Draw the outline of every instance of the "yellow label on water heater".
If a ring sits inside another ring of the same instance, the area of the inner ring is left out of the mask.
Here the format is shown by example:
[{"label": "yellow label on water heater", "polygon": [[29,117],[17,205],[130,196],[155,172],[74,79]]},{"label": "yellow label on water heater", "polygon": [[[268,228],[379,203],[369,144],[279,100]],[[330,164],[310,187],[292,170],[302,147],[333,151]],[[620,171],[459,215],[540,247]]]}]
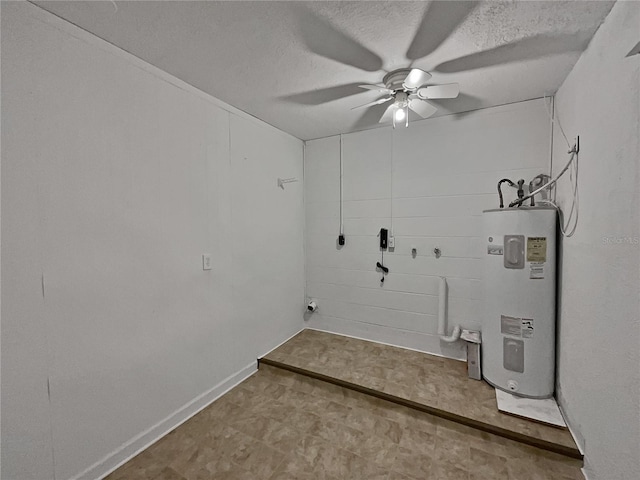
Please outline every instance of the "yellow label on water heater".
[{"label": "yellow label on water heater", "polygon": [[527,237],[527,262],[546,262],[547,237]]}]

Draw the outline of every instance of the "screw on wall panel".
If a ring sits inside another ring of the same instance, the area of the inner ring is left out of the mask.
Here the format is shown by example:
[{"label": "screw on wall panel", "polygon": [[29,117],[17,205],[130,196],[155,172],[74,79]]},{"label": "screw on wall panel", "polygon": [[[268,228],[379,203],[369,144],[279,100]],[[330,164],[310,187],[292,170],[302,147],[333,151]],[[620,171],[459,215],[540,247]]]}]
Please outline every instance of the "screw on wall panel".
[{"label": "screw on wall panel", "polygon": [[433,251],[436,258],[440,258],[441,254],[441,249],[439,247],[435,247]]}]

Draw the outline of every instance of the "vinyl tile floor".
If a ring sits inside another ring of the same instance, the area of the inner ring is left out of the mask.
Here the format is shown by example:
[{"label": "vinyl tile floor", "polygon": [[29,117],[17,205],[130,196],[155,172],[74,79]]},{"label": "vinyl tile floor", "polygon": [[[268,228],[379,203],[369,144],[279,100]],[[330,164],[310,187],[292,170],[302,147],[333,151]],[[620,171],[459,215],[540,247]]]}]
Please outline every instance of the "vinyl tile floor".
[{"label": "vinyl tile floor", "polygon": [[577,452],[577,447],[568,429],[549,426],[502,413],[498,411],[494,388],[484,382],[468,378],[466,363],[409,350],[310,329],[306,329],[278,348],[268,354],[265,358],[389,394],[404,399],[523,435],[573,449]]},{"label": "vinyl tile floor", "polygon": [[582,479],[579,461],[528,446],[328,383],[262,364],[259,371],[108,476],[106,480],[195,480],[208,479],[241,480],[422,480],[472,479],[553,480]]}]

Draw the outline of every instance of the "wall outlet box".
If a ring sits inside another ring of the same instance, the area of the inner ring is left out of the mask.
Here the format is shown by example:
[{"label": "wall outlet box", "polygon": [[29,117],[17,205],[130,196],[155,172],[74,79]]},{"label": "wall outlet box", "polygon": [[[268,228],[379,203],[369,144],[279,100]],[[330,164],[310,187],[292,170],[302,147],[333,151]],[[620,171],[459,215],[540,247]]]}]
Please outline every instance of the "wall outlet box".
[{"label": "wall outlet box", "polygon": [[395,237],[391,236],[389,236],[388,241],[388,248],[390,249],[394,249],[395,247]]},{"label": "wall outlet box", "polygon": [[211,254],[203,254],[202,257],[202,266],[203,270],[211,270],[212,268],[212,263]]}]

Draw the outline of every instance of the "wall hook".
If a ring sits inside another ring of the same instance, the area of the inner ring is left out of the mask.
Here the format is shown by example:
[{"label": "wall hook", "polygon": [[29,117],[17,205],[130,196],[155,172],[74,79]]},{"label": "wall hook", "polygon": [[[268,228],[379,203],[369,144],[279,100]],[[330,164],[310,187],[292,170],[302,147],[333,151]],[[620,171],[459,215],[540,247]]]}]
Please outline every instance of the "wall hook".
[{"label": "wall hook", "polygon": [[284,190],[284,185],[288,183],[292,183],[300,181],[296,178],[278,178],[277,181],[277,186],[282,189]]}]

